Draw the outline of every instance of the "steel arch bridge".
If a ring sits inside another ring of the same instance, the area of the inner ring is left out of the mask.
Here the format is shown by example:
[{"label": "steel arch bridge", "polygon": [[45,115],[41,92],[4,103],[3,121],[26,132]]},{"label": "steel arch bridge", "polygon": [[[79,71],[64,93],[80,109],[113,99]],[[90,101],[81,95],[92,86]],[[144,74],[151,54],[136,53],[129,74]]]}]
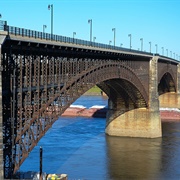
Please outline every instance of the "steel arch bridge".
[{"label": "steel arch bridge", "polygon": [[[17,171],[30,152],[58,118],[71,104],[88,90],[95,85],[99,86],[109,97],[109,110],[107,114],[107,118],[106,133],[110,135],[141,137],[161,137],[161,130],[159,114],[159,95],[164,95],[172,92],[179,94],[180,87],[179,82],[180,73],[179,62],[173,59],[153,54],[96,43],[38,32],[15,27],[8,26],[6,22],[1,21],[0,42],[0,56],[1,64],[0,79],[1,87],[0,91],[1,107],[1,136],[2,142],[0,149],[3,152],[0,158],[2,163],[0,167],[2,177],[9,178]],[[128,128],[121,124],[127,124],[127,117],[133,121],[128,123]],[[133,134],[134,128],[138,129],[135,135]],[[152,119],[156,119],[156,123],[152,123]],[[119,134],[120,130],[124,133]],[[137,119],[137,113],[140,114]]]}]

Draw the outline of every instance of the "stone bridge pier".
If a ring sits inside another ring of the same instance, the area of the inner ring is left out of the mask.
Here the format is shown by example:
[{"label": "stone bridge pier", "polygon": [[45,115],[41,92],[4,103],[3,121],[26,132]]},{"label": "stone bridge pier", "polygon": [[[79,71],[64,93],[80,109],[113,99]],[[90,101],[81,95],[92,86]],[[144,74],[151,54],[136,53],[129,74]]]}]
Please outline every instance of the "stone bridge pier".
[{"label": "stone bridge pier", "polygon": [[158,83],[158,57],[154,57],[150,60],[149,65],[149,78],[149,93],[147,105],[146,107],[141,106],[137,107],[134,107],[132,103],[127,101],[123,103],[120,97],[112,98],[114,99],[109,98],[109,104],[108,102],[109,110],[107,116],[106,132],[108,135],[117,136],[139,137],[148,138],[154,138],[161,137],[162,135],[161,127],[161,123],[159,107]]}]

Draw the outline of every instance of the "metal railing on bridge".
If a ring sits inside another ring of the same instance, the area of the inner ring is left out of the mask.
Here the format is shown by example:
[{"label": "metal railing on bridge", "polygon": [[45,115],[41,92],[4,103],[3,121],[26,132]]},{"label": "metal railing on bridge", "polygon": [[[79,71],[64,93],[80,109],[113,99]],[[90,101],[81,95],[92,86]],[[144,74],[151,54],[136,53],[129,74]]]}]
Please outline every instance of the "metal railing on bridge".
[{"label": "metal railing on bridge", "polygon": [[115,50],[138,53],[145,54],[154,55],[151,53],[145,52],[131,49],[115,46],[101,43],[93,42],[85,40],[81,40],[81,39],[74,38],[58,35],[51,34],[37,31],[32,30],[28,29],[21,28],[7,25],[7,21],[2,21],[1,19],[0,24],[0,30],[3,31],[7,31],[9,35],[10,34],[16,35],[32,38],[30,37],[41,39],[49,40],[59,42],[76,44],[77,45],[89,46],[99,48]]}]

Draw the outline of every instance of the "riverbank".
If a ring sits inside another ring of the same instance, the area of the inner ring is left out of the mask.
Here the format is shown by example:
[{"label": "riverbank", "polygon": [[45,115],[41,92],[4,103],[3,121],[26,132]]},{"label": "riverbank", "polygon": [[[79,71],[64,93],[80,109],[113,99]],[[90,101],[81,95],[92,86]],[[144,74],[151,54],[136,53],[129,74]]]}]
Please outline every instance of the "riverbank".
[{"label": "riverbank", "polygon": [[[96,105],[89,108],[84,107],[86,106],[78,105],[72,105],[61,115],[64,116],[69,116],[74,117],[78,116],[85,117],[96,117],[105,118],[108,108],[104,106],[100,106]],[[176,108],[160,108],[160,113],[161,119],[163,122],[170,121],[180,121],[180,110]]]},{"label": "riverbank", "polygon": [[160,113],[162,122],[176,121],[180,121],[180,110],[177,108],[160,108]]}]

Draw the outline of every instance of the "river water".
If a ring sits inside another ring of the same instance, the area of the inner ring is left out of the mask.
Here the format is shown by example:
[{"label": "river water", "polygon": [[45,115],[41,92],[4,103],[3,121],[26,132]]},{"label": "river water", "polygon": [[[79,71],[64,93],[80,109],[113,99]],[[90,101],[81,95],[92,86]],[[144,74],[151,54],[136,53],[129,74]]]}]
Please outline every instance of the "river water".
[{"label": "river water", "polygon": [[[154,139],[111,137],[104,134],[106,121],[105,118],[64,117],[60,117],[40,141],[38,144],[29,155],[29,156],[21,166],[20,171],[39,171],[39,149],[41,145],[43,149],[43,171],[47,173],[54,173],[59,174],[63,173],[68,174],[68,180],[123,180],[130,179],[145,180],[143,179],[152,180],[176,180],[180,179],[180,122],[166,122],[162,124],[163,137]],[[90,107],[94,105],[107,105],[107,99],[100,96],[83,96],[74,103],[76,105],[83,105],[87,107]]]}]

